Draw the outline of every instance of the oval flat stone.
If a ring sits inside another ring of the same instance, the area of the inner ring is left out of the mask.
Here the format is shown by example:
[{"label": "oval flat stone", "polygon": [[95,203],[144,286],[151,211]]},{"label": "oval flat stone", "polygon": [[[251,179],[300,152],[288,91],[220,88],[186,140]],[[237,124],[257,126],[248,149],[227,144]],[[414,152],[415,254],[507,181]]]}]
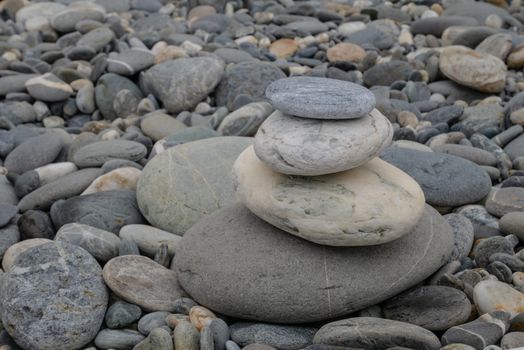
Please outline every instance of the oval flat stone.
[{"label": "oval flat stone", "polygon": [[204,218],[190,229],[182,239],[175,255],[175,268],[182,287],[199,303],[219,313],[238,318],[281,323],[303,323],[334,318],[345,315],[383,301],[422,281],[438,269],[447,259],[452,250],[453,244],[451,229],[444,219],[433,209],[426,205],[426,212],[410,234],[392,242],[375,246],[342,248],[318,245],[288,234],[261,220],[240,204],[220,210]]},{"label": "oval flat stone", "polygon": [[499,281],[489,280],[482,281],[475,285],[473,292],[473,297],[475,304],[478,309],[480,314],[488,313],[501,310],[508,312],[514,317],[518,314],[524,312],[524,294],[518,291],[508,284]]},{"label": "oval flat stone", "polygon": [[293,77],[278,80],[270,84],[266,90],[266,96],[271,102],[275,108],[286,114],[307,118],[322,119],[350,119],[363,117],[369,114],[375,106],[376,101],[374,95],[367,89],[359,85],[349,82],[334,79],[311,77]]},{"label": "oval flat stone", "polygon": [[438,338],[431,332],[418,326],[403,322],[382,319],[371,317],[357,317],[333,322],[326,324],[318,331],[314,338],[314,343],[331,346],[360,348],[369,349],[384,349],[396,347],[424,350],[436,350],[440,348],[441,344]]},{"label": "oval flat stone", "polygon": [[5,159],[4,166],[11,172],[21,174],[52,162],[57,157],[61,150],[63,145],[62,140],[55,135],[50,133],[34,137],[33,137],[22,143],[9,153]]},{"label": "oval flat stone", "polygon": [[134,167],[121,167],[104,174],[96,178],[82,193],[82,195],[99,192],[113,190],[123,190],[136,191],[136,187],[142,171]]},{"label": "oval flat stone", "polygon": [[234,342],[243,347],[257,342],[283,350],[297,350],[302,349],[312,344],[312,340],[318,329],[310,327],[303,327],[284,325],[279,325],[259,323],[238,322],[231,325],[230,330],[231,334],[231,338]]},{"label": "oval flat stone", "polygon": [[2,277],[0,287],[2,297],[0,300],[2,321],[4,326],[19,345],[26,349],[79,349],[94,339],[103,321],[108,301],[108,293],[102,278],[102,270],[94,258],[85,250],[77,246],[61,242],[53,242],[34,247],[19,255],[11,269]]},{"label": "oval flat stone", "polygon": [[445,48],[440,52],[439,63],[439,67],[441,72],[450,79],[460,84],[482,92],[497,93],[504,89],[507,69],[505,63],[500,59],[494,56],[476,51],[463,46],[450,46]]},{"label": "oval flat stone", "polygon": [[169,149],[155,157],[147,164],[138,183],[137,196],[140,210],[150,223],[159,228],[182,236],[192,225],[204,216],[224,206],[234,203],[236,199],[231,176],[231,169],[235,160],[244,149],[252,143],[253,138],[239,137],[218,137],[181,144]]},{"label": "oval flat stone", "polygon": [[59,229],[55,237],[55,241],[61,241],[76,245],[81,247],[88,251],[95,258],[100,261],[105,262],[117,256],[120,239],[116,234],[87,225],[75,223],[71,223],[63,226]]},{"label": "oval flat stone", "polygon": [[466,295],[461,291],[451,287],[430,285],[415,288],[401,294],[387,301],[382,309],[384,314],[385,318],[417,325],[432,331],[444,331],[453,326],[465,323],[469,318],[471,311],[471,304]]},{"label": "oval flat stone", "polygon": [[53,74],[51,73],[47,73],[41,76],[29,79],[25,84],[25,86],[30,95],[36,99],[48,102],[53,102],[65,100],[73,93],[73,88]]},{"label": "oval flat stone", "polygon": [[486,201],[485,205],[488,212],[494,216],[501,217],[511,212],[517,212],[524,211],[524,188],[520,187],[505,187],[503,188],[496,189],[490,193]]},{"label": "oval flat stone", "polygon": [[461,158],[445,154],[433,153],[401,148],[388,148],[379,156],[384,160],[401,169],[415,179],[421,187],[424,192],[425,197],[428,204],[436,206],[449,206],[454,207],[479,201],[487,195],[491,188],[491,181],[487,173],[474,163]]},{"label": "oval flat stone", "polygon": [[135,255],[125,255],[112,259],[104,265],[103,274],[104,280],[111,290],[118,296],[126,301],[137,305],[146,311],[150,312],[155,311],[166,311],[171,312],[175,310],[175,303],[176,299],[181,298],[185,294],[178,284],[176,273],[158,264],[147,257]]},{"label": "oval flat stone", "polygon": [[255,137],[254,150],[257,156],[267,165],[277,172],[287,174],[308,176],[329,174],[355,168],[375,157],[386,147],[390,144],[393,136],[393,129],[388,119],[375,109],[367,116],[362,118],[346,120],[318,120],[299,118],[283,114],[279,111],[274,112],[260,127]]},{"label": "oval flat stone", "polygon": [[80,223],[96,227],[110,232],[117,233],[122,226],[129,224],[139,224],[143,223],[143,219],[139,211],[135,193],[130,191],[104,191],[57,201],[51,206],[50,214],[54,225],[57,229],[68,223]]},{"label": "oval flat stone", "polygon": [[119,140],[102,141],[91,143],[82,147],[75,153],[73,161],[79,167],[98,167],[103,165],[107,161],[114,159],[122,159],[136,161],[141,159],[146,156],[147,150],[145,146],[138,142],[129,140],[117,139]]},{"label": "oval flat stone", "polygon": [[292,234],[316,243],[333,246],[360,246],[380,244],[394,240],[410,232],[424,211],[424,195],[416,182],[400,170],[377,158],[357,168],[333,174],[313,177],[289,176],[275,172],[257,158],[252,146],[240,155],[233,167],[238,198],[257,216],[277,227]]}]

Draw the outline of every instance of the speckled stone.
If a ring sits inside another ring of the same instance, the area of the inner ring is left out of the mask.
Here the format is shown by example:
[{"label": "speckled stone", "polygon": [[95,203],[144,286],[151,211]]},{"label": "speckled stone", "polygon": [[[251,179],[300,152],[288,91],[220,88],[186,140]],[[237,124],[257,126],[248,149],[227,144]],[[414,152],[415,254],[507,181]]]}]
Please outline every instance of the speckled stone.
[{"label": "speckled stone", "polygon": [[11,269],[1,280],[1,310],[3,325],[20,346],[26,349],[54,350],[59,349],[78,349],[94,339],[103,321],[108,299],[108,294],[102,278],[102,271],[96,260],[82,248],[62,242],[56,242],[36,246],[19,255]]},{"label": "speckled stone", "polygon": [[393,128],[387,118],[375,109],[367,116],[362,118],[346,120],[318,120],[295,117],[276,111],[261,125],[255,137],[254,150],[260,160],[277,172],[292,175],[310,176],[330,174],[355,168],[375,157],[386,147],[390,144],[393,136]]},{"label": "speckled stone", "polygon": [[305,118],[324,119],[350,119],[364,117],[368,115],[374,108],[376,102],[373,93],[361,86],[353,83],[335,79],[308,77],[290,77],[292,78],[281,79],[274,82],[269,85],[266,90],[266,95],[275,108],[286,114]]},{"label": "speckled stone", "polygon": [[231,339],[239,345],[243,347],[256,342],[265,344],[281,350],[298,350],[312,344],[313,338],[318,329],[310,327],[303,327],[283,325],[279,325],[256,323],[239,322],[230,325]]},{"label": "speckled stone", "polygon": [[377,158],[357,168],[333,174],[314,177],[288,176],[273,171],[256,157],[252,146],[240,155],[233,167],[238,198],[257,216],[277,227],[292,234],[319,244],[335,246],[361,246],[379,244],[395,240],[410,232],[424,211],[424,197],[422,191],[415,181],[398,169]]}]

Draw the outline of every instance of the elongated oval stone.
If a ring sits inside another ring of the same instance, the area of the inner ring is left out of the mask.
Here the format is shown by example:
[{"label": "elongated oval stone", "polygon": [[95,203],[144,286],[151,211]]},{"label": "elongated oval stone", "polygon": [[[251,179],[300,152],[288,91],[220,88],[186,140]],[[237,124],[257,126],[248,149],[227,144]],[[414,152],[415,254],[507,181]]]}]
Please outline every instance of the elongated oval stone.
[{"label": "elongated oval stone", "polygon": [[310,77],[292,77],[278,80],[270,84],[266,90],[266,96],[275,108],[287,114],[306,118],[323,119],[350,119],[363,117],[369,114],[373,109],[376,103],[374,95],[367,89],[357,84],[340,80],[324,78]]}]

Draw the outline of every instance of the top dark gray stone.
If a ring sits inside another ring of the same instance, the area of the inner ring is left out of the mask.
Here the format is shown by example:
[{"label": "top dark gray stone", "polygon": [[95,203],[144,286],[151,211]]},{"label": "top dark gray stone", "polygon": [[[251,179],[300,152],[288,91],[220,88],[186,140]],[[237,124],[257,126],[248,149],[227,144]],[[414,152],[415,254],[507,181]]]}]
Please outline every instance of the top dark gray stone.
[{"label": "top dark gray stone", "polygon": [[363,117],[369,114],[375,106],[376,101],[373,93],[367,89],[357,84],[340,80],[324,78],[310,77],[292,77],[278,80],[270,84],[266,90],[266,96],[276,109],[290,115],[307,118],[322,119],[351,119]]}]

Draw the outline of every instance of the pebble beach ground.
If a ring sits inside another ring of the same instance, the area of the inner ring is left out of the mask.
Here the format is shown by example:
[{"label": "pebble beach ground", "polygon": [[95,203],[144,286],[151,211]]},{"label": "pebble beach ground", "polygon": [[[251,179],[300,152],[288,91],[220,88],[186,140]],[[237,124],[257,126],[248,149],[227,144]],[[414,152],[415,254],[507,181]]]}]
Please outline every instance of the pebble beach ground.
[{"label": "pebble beach ground", "polygon": [[496,350],[524,347],[524,66],[524,10],[521,0],[393,0],[187,0],[130,0],[56,1],[2,0],[0,12],[0,350],[356,350]]}]

